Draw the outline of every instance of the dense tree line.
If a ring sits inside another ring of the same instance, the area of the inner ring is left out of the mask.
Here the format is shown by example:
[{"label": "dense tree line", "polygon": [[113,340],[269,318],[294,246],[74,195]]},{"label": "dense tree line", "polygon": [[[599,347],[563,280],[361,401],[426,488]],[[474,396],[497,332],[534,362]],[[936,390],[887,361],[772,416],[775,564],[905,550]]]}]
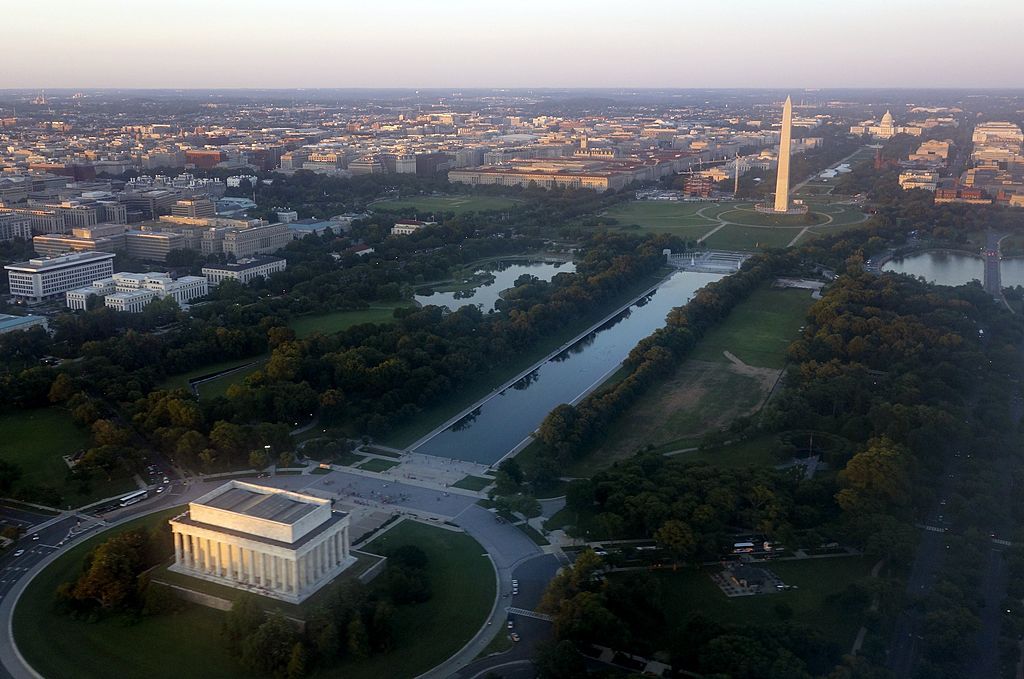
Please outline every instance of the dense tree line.
[{"label": "dense tree line", "polygon": [[602,234],[594,236],[577,262],[576,273],[560,273],[548,282],[525,277],[496,304],[500,312],[485,314],[472,305],[453,312],[434,306],[397,311],[394,324],[359,326],[337,334],[285,341],[275,347],[265,369],[247,378],[244,384],[228,392],[228,404],[240,404],[235,412],[248,417],[270,415],[259,407],[259,394],[297,388],[320,395],[326,423],[354,422],[356,430],[380,435],[397,422],[434,403],[480,372],[511,361],[542,338],[574,321],[592,314],[594,310],[663,266],[662,248],[675,241],[665,237],[643,239],[632,236]]}]

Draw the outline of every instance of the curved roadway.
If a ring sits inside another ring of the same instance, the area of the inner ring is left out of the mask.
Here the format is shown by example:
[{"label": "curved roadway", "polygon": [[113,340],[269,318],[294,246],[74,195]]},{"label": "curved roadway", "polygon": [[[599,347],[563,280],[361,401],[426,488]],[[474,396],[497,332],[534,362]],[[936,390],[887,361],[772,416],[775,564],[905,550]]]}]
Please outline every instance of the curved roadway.
[{"label": "curved roadway", "polygon": [[[337,468],[328,474],[270,477],[257,481],[267,485],[345,499],[355,494],[365,503],[387,485],[389,498],[403,497],[401,502],[369,502],[412,518],[435,522],[446,520],[459,526],[480,543],[485,551],[480,557],[492,560],[498,585],[490,615],[472,639],[452,657],[421,676],[438,679],[455,675],[479,655],[497,633],[505,631],[506,608],[511,605],[529,609],[535,607],[544,588],[559,566],[554,556],[547,555],[518,528],[495,519],[495,515],[476,504],[479,494],[422,482],[414,485],[383,474]],[[138,504],[103,515],[98,519],[67,513],[46,522],[38,530],[40,540],[24,537],[16,547],[26,550],[20,558],[8,553],[0,562],[0,615],[5,631],[0,637],[0,662],[4,670],[0,676],[27,679],[41,677],[23,660],[14,643],[12,625],[14,608],[31,579],[83,537],[96,534],[96,529],[74,530],[91,526],[105,529],[151,513],[189,502],[212,488],[211,481],[174,481],[167,491]],[[547,623],[524,619],[521,635],[525,641],[514,650],[520,655],[533,647],[533,642],[546,634]],[[512,602],[511,583],[513,577],[520,580],[520,593]]]}]

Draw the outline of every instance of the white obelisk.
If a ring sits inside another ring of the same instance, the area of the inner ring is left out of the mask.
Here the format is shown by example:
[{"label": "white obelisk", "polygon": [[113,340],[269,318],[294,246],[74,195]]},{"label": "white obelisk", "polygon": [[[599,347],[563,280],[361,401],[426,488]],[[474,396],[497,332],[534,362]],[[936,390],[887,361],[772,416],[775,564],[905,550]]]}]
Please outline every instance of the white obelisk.
[{"label": "white obelisk", "polygon": [[788,95],[783,108],[783,113],[779,151],[777,179],[774,208],[775,212],[784,213],[788,212],[789,204],[788,197],[791,142],[792,112],[792,104],[791,99]]}]

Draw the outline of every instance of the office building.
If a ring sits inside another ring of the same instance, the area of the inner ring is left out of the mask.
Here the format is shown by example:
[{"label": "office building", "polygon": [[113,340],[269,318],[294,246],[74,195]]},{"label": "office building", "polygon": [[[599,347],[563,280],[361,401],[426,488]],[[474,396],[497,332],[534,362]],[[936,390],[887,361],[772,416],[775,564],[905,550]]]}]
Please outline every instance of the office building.
[{"label": "office building", "polygon": [[232,254],[238,259],[249,257],[256,254],[268,254],[273,253],[287,245],[293,238],[287,224],[274,224],[254,226],[246,229],[230,229],[224,235],[222,248],[225,254]]},{"label": "office building", "polygon": [[87,285],[96,280],[109,277],[113,274],[113,266],[114,254],[105,252],[80,252],[49,258],[39,258],[4,266],[8,273],[11,294],[16,298],[32,302],[38,302],[62,296],[68,291]]},{"label": "office building", "polygon": [[202,267],[202,272],[210,285],[217,285],[226,280],[236,280],[245,284],[258,277],[266,279],[273,273],[286,270],[286,262],[284,258],[269,256],[261,256],[239,260],[235,262],[221,265],[210,265]]},{"label": "office building", "polygon": [[168,254],[171,250],[186,249],[186,239],[182,234],[171,232],[159,232],[136,230],[129,230],[124,235],[126,253],[130,256],[139,259],[156,262],[165,262]]},{"label": "office building", "polygon": [[0,211],[0,242],[10,241],[19,238],[26,240],[32,239],[32,232],[31,219],[26,215],[10,212],[6,212]]},{"label": "office building", "polygon": [[18,316],[4,314],[0,314],[0,334],[17,331],[26,330],[36,327],[41,327],[48,330],[48,322],[46,317],[34,315]]},{"label": "office building", "polygon": [[48,234],[33,236],[33,247],[38,254],[45,256],[55,256],[69,252],[90,251],[119,251],[125,249],[125,226],[118,224],[99,224],[91,227],[73,228],[70,234]]},{"label": "office building", "polygon": [[171,207],[171,215],[176,216],[196,218],[199,217],[212,217],[216,215],[216,207],[213,201],[208,198],[189,198],[176,201]]}]

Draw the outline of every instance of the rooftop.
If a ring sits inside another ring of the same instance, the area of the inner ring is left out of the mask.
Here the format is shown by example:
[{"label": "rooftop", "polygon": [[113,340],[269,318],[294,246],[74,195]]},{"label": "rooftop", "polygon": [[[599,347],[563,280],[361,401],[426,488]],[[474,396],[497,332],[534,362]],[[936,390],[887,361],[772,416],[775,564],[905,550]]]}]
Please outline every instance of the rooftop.
[{"label": "rooftop", "polygon": [[261,519],[288,524],[292,524],[315,510],[320,505],[309,502],[304,502],[281,493],[260,493],[241,487],[230,487],[222,493],[204,502],[208,506]]}]

